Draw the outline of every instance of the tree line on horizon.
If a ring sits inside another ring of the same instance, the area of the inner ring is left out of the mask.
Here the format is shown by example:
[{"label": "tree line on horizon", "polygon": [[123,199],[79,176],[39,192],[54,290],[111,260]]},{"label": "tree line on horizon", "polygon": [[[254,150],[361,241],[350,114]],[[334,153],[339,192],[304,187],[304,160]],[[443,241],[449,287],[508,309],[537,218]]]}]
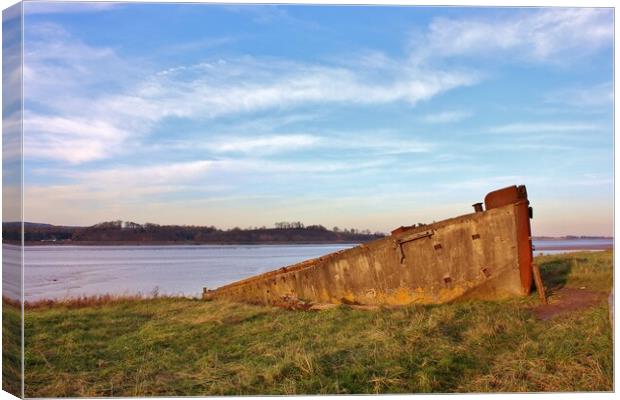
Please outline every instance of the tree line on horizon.
[{"label": "tree line on horizon", "polygon": [[[24,223],[24,242],[83,242],[146,243],[150,242],[209,243],[303,243],[364,242],[384,237],[385,233],[363,230],[334,227],[330,230],[322,225],[305,225],[300,222],[276,222],[273,227],[262,226],[258,227],[219,229],[213,226],[177,225],[163,225],[152,223],[141,224],[119,220],[102,222],[88,227],[59,226],[46,224]],[[3,223],[3,240],[8,241],[20,241],[20,223]]]}]

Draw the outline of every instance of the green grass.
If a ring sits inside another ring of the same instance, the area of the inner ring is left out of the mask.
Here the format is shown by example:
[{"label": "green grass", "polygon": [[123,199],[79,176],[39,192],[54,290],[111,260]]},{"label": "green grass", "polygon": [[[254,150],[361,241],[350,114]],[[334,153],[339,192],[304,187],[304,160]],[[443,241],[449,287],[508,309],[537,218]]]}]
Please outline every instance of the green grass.
[{"label": "green grass", "polygon": [[[50,304],[28,309],[26,314],[25,391],[29,397],[187,395],[383,393],[539,391],[612,391],[612,339],[607,302],[546,321],[539,321],[530,310],[539,304],[535,293],[528,297],[498,302],[469,302],[435,306],[413,306],[372,311],[355,310],[345,306],[319,312],[304,312],[218,301],[210,302],[189,299],[161,298],[146,300],[112,300],[91,305]],[[609,292],[612,280],[612,252],[599,252],[537,258],[551,292],[565,285]]]}]

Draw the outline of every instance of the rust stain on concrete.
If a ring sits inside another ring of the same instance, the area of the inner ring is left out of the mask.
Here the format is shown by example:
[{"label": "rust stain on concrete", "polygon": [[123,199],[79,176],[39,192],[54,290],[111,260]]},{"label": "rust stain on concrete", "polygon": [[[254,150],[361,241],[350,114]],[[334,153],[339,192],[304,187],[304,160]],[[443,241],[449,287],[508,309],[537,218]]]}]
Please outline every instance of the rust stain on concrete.
[{"label": "rust stain on concrete", "polygon": [[475,212],[424,226],[400,226],[387,237],[252,277],[212,290],[204,288],[203,299],[225,298],[243,302],[285,306],[293,308],[309,308],[317,304],[385,305],[436,304],[471,298],[484,299],[496,299],[529,294],[532,286],[532,253],[530,219],[532,213],[525,186],[511,186],[487,194],[484,201],[485,211],[480,203],[474,204]]}]

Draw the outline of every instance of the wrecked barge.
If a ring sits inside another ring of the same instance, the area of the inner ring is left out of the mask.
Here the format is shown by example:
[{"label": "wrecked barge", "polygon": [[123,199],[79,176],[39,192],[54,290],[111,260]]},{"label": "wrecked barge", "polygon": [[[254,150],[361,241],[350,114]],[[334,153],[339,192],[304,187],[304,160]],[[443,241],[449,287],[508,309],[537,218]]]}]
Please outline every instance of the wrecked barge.
[{"label": "wrecked barge", "polygon": [[[427,225],[401,227],[392,231],[390,236],[232,283],[213,290],[204,289],[203,298],[207,300],[221,298],[248,303],[287,306],[294,304],[316,305],[325,304],[377,305],[438,304],[463,299],[500,299],[513,296],[524,296],[530,293],[534,277],[539,278],[539,273],[533,262],[530,221],[532,214],[525,186],[512,186],[488,193],[482,203],[473,204],[475,212]],[[537,287],[541,280],[536,279]]]}]

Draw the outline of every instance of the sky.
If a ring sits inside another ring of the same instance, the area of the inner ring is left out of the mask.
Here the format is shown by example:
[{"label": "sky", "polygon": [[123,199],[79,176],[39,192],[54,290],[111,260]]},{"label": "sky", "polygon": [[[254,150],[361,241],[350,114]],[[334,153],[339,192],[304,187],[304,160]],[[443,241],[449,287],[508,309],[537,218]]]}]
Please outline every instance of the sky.
[{"label": "sky", "polygon": [[534,210],[533,235],[612,235],[613,229],[613,14],[612,9],[338,6],[91,3],[26,2],[24,8],[24,220],[69,225],[86,225],[117,219],[143,223],[213,225],[222,228],[264,226],[283,220],[386,232],[402,225],[431,222],[472,212],[472,204],[482,200],[489,191],[515,184],[525,184]]}]

